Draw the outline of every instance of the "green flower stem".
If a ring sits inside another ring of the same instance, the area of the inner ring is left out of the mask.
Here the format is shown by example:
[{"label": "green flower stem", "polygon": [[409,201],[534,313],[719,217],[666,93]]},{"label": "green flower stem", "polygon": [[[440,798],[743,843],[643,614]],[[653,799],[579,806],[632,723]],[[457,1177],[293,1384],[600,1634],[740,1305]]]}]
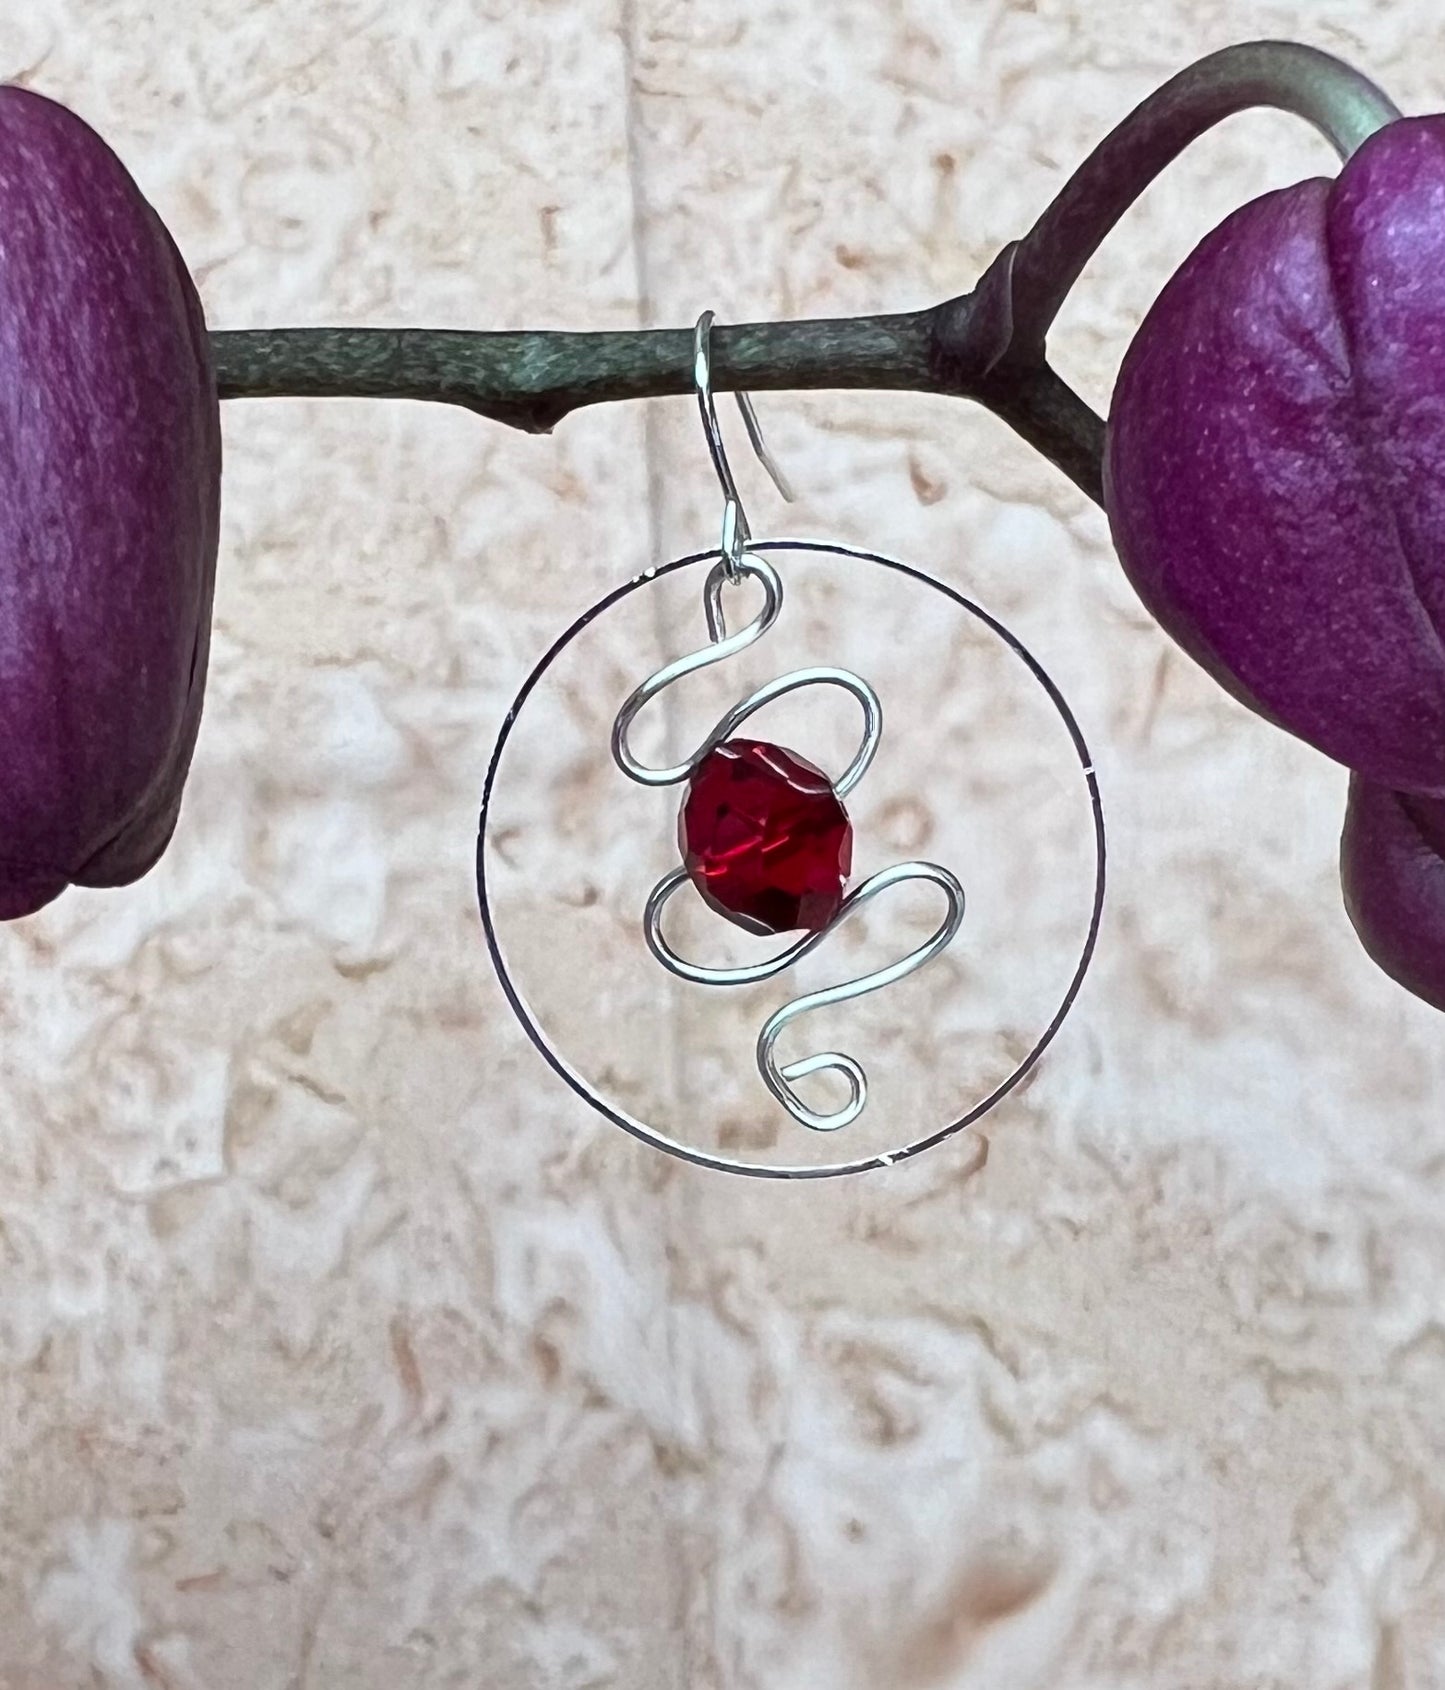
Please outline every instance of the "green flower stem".
[{"label": "green flower stem", "polygon": [[[1373,84],[1339,59],[1300,44],[1261,40],[1214,52],[1169,80],[1105,137],[1023,239],[1005,247],[972,292],[925,310],[893,315],[715,326],[712,337],[712,379],[717,390],[890,389],[953,395],[986,405],[1094,499],[1102,503],[1103,420],[1046,364],[1045,337],[1063,301],[1107,233],[1155,176],[1194,139],[1228,115],[1258,105],[1289,110],[1314,124],[1345,158],[1370,134],[1401,114]],[[322,327],[212,332],[211,345],[222,399],[281,396],[405,398],[452,403],[527,432],[548,432],[571,411],[591,403],[687,393],[692,387],[692,330],[490,332]]]},{"label": "green flower stem", "polygon": [[[570,411],[595,402],[674,395],[692,391],[692,329],[582,333],[340,328],[212,332],[211,340],[221,398],[280,396],[409,398],[453,403],[528,432],[547,432]],[[1047,366],[1002,385],[969,374],[979,360],[970,343],[977,326],[970,297],[928,311],[892,316],[715,326],[711,336],[711,375],[716,390],[888,389],[948,393],[984,402],[1098,501],[1102,423]]]},{"label": "green flower stem", "polygon": [[1133,110],[1090,154],[1024,238],[1001,251],[974,293],[998,289],[1009,299],[996,308],[1011,317],[1012,333],[1006,358],[1028,364],[1042,359],[1047,332],[1086,264],[1129,206],[1186,147],[1219,121],[1249,108],[1278,108],[1307,120],[1346,161],[1367,137],[1402,115],[1385,94],[1361,73],[1332,55],[1299,43],[1266,40],[1240,44],[1212,53],[1175,75]]}]

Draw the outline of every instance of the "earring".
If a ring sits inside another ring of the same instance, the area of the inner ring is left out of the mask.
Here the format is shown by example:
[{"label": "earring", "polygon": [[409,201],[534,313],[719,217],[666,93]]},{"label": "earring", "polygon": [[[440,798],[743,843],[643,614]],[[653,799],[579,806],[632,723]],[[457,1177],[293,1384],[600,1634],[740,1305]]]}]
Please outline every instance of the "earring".
[{"label": "earring", "polygon": [[[489,762],[478,825],[477,881],[484,934],[503,992],[529,1037],[559,1076],[599,1113],[655,1148],[703,1166],[765,1177],[818,1177],[894,1165],[972,1125],[1022,1081],[1050,1043],[1079,992],[1096,944],[1105,885],[1105,834],[1096,772],[1078,724],[1056,685],[1019,640],[981,606],[909,564],[839,542],[755,541],[729,463],[714,403],[710,371],[711,311],[694,328],[694,384],[704,435],[724,499],[719,547],[644,571],[582,614],[537,663],[508,712]],[[839,1161],[786,1165],[746,1161],[690,1146],[640,1121],[604,1097],[557,1051],[518,989],[499,940],[488,880],[489,826],[498,771],[518,717],[537,685],[582,631],[626,597],[685,569],[709,563],[701,594],[707,644],[649,674],[621,705],[611,727],[611,758],[621,773],[642,788],[682,787],[676,826],[681,862],[656,883],[641,909],[641,937],[657,963],[681,981],[707,988],[753,985],[771,980],[820,947],[859,909],[900,884],[923,881],[942,894],[942,911],[932,935],[898,960],[835,986],[791,998],[767,1016],[756,1038],[755,1057],[760,1083],[797,1125],[815,1134],[843,1133],[864,1112],[869,1098],[865,1068],[854,1056],[833,1050],[780,1062],[776,1047],[787,1029],[805,1015],[886,989],[934,961],[955,941],[963,925],[967,898],[958,872],[935,862],[907,861],[882,869],[849,890],[854,834],[844,802],[875,762],[883,736],[883,704],[870,682],[848,669],[824,664],[795,669],[764,683],[728,709],[689,757],[669,767],[649,767],[631,751],[630,732],[639,713],[665,690],[758,644],[783,614],[784,584],[777,561],[792,554],[851,560],[894,573],[942,595],[1001,639],[1041,685],[1068,733],[1083,776],[1094,830],[1093,899],[1084,944],[1057,1010],[1021,1062],[982,1099],[947,1123],[885,1152]],[[785,746],[738,733],[755,714],[788,694],[827,687],[849,694],[861,709],[861,734],[856,754],[836,778]],[[746,966],[711,966],[681,957],[663,931],[670,901],[689,884],[716,915],[754,935],[801,934],[773,956]],[[748,580],[762,590],[762,608],[736,632],[728,631],[723,594]],[[798,1092],[798,1083],[822,1074],[843,1081],[847,1098],[831,1110],[811,1107]],[[792,496],[764,443],[750,399],[735,394],[752,448],[785,498]]]}]

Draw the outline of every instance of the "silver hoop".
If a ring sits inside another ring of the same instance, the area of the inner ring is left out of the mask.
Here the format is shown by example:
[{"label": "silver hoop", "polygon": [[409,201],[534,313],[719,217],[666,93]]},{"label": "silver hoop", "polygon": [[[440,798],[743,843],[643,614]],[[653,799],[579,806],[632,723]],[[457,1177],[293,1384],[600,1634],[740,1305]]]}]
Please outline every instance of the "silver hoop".
[{"label": "silver hoop", "polygon": [[[761,562],[758,552],[798,552],[847,558],[882,567],[937,591],[999,636],[1043,688],[1064,724],[1078,759],[1090,806],[1095,860],[1093,893],[1087,932],[1072,975],[1049,1022],[1022,1061],[981,1100],[956,1119],[893,1150],[835,1163],[788,1165],[751,1162],[687,1146],[630,1115],[593,1088],[550,1041],[512,977],[495,925],[486,871],[488,829],[498,773],[519,713],[558,657],[595,620],[636,591],[679,570],[712,560],[715,574],[727,579],[728,553],[722,547],[681,557],[627,580],[581,614],[550,646],[526,677],[506,715],[489,760],[480,807],[476,865],[480,914],[488,949],[503,993],[531,1042],[558,1076],[597,1112],[650,1147],[698,1166],[765,1179],[817,1179],[867,1171],[906,1161],[971,1127],[1031,1073],[1075,1002],[1095,951],[1106,892],[1106,837],[1101,798],[1093,762],[1077,720],[1053,680],[1019,638],[975,601],[916,567],[875,552],[835,542],[787,539],[748,542],[744,569]],[[832,1051],[778,1067],[771,1048],[785,1025],[808,1011],[838,1000],[834,993],[876,989],[922,963],[953,936],[947,921],[917,953],[858,981],[796,999],[771,1015],[758,1039],[760,1065],[780,1102],[793,1109],[775,1088],[828,1068],[844,1075],[851,1097],[844,1109],[815,1119],[820,1131],[830,1131],[861,1110],[862,1071],[852,1059]],[[902,864],[865,883],[853,893],[830,926],[835,926],[847,909],[901,878],[922,878],[913,872],[927,867],[937,877],[936,865]],[[720,644],[668,666],[673,680],[718,657],[721,644],[730,642],[719,614]],[[672,889],[670,876],[657,886],[648,904],[648,943],[661,940],[661,907]],[[667,683],[661,670],[632,695],[637,704],[618,734],[625,749],[626,729],[639,708]],[[762,967],[777,973],[826,935],[811,935]],[[692,762],[678,770],[644,771],[644,784],[669,784],[685,778]],[[960,887],[956,906],[950,896],[950,921],[962,912]],[[730,639],[743,640],[752,624]]]}]

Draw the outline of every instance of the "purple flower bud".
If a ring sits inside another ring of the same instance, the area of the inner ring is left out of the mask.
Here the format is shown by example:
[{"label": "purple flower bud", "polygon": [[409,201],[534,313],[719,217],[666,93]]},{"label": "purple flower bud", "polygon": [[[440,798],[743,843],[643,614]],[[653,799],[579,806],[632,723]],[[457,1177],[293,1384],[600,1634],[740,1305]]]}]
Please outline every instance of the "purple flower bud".
[{"label": "purple flower bud", "polygon": [[135,881],[158,860],[173,831],[199,724],[207,661],[219,515],[220,447],[218,404],[202,310],[194,287],[168,232],[113,152],[68,109],[26,90],[0,87],[0,919],[31,914],[72,883],[109,887]]},{"label": "purple flower bud", "polygon": [[1160,295],[1124,358],[1108,425],[1105,500],[1119,557],[1143,601],[1169,633],[1241,702],[1356,771],[1343,863],[1350,908],[1371,956],[1410,989],[1445,1008],[1445,841],[1420,818],[1440,815],[1424,800],[1445,798],[1445,116],[1395,121],[1366,140],[1334,180],[1312,179],[1249,202],[1203,240]]},{"label": "purple flower bud", "polygon": [[1386,972],[1420,998],[1445,1011],[1445,802],[1393,791],[1371,784],[1358,775],[1352,778],[1341,852],[1343,885],[1348,913],[1366,950]]}]

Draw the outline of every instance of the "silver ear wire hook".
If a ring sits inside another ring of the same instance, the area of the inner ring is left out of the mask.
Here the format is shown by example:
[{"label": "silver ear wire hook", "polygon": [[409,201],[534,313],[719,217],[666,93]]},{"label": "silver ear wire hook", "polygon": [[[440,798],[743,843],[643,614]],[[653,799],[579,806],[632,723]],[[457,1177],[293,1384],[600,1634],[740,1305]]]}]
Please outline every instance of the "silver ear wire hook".
[{"label": "silver ear wire hook", "polygon": [[[731,583],[741,579],[741,561],[752,535],[728,460],[715,407],[711,382],[710,337],[714,314],[710,309],[701,314],[694,329],[694,382],[704,433],[725,500],[721,544],[724,578]],[[749,395],[736,389],[735,396],[753,450],[784,499],[791,502],[793,491],[767,448]]]}]

